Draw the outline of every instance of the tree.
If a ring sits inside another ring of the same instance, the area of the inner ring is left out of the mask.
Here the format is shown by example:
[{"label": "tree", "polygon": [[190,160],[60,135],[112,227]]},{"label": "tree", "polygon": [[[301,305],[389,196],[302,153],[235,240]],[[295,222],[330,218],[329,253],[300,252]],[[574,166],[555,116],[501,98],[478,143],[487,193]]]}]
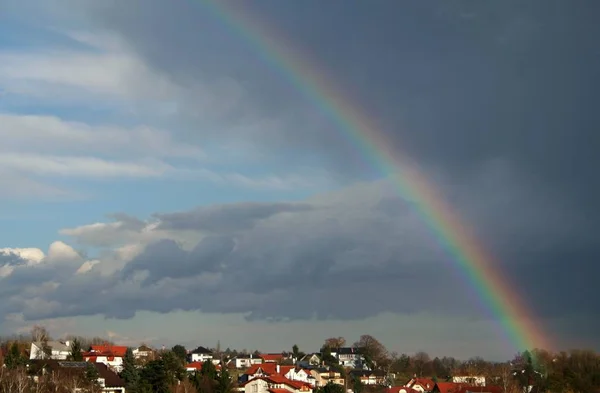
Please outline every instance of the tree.
[{"label": "tree", "polygon": [[96,392],[101,390],[98,382],[98,378],[100,377],[99,373],[95,365],[91,363],[88,363],[85,371],[84,378],[86,383],[89,387],[90,393]]},{"label": "tree", "polygon": [[361,381],[359,376],[354,376],[354,374],[351,378],[352,385],[352,389],[354,393],[362,393],[364,390],[364,386],[362,382]]},{"label": "tree", "polygon": [[178,344],[178,345],[173,346],[171,350],[173,354],[183,362],[185,362],[187,357],[187,351],[185,347],[181,345]]},{"label": "tree", "polygon": [[5,359],[5,364],[8,369],[16,369],[20,367],[25,366],[27,362],[27,360],[22,354],[17,343],[18,342],[13,342]]},{"label": "tree", "polygon": [[296,361],[305,356],[305,354],[299,350],[299,349],[298,345],[294,344],[292,348],[292,355],[295,360]]},{"label": "tree", "polygon": [[366,363],[372,368],[375,367],[381,368],[387,366],[388,361],[389,357],[387,349],[376,339],[370,335],[362,335],[358,341],[354,344],[354,348],[360,352],[365,358]]},{"label": "tree", "polygon": [[216,389],[217,393],[231,393],[233,390],[233,384],[232,379],[229,373],[226,369],[222,369],[218,376]]},{"label": "tree", "polygon": [[332,349],[337,349],[341,348],[345,346],[346,342],[345,338],[341,337],[333,337],[325,340],[324,347],[326,347]]},{"label": "tree", "polygon": [[123,366],[122,370],[120,374],[121,378],[125,381],[127,391],[135,391],[138,385],[140,378],[140,373],[136,366],[135,362],[135,358],[133,352],[131,348],[127,348],[125,355],[123,359]]},{"label": "tree", "polygon": [[[344,392],[344,388],[342,385],[336,384],[332,382],[328,382],[326,385],[321,387],[317,389],[315,393],[346,393]],[[356,393],[360,393],[355,390],[354,392]]]},{"label": "tree", "polygon": [[83,361],[83,355],[82,350],[81,343],[79,339],[76,338],[72,340],[70,347],[70,353],[68,357],[68,360],[75,361]]},{"label": "tree", "polygon": [[412,359],[415,373],[416,373],[418,377],[422,377],[424,373],[426,365],[430,362],[430,358],[428,354],[424,351],[420,351],[416,353],[415,354]]},{"label": "tree", "polygon": [[47,359],[51,358],[52,354],[52,349],[49,345],[48,342],[51,338],[48,332],[45,327],[38,325],[34,325],[31,331],[31,335],[32,341],[41,347],[41,352],[38,352],[36,357],[40,359]]},{"label": "tree", "polygon": [[169,385],[173,385],[179,381],[183,380],[186,372],[183,366],[183,362],[176,356],[174,352],[170,351],[167,351],[162,354],[161,360],[164,366],[168,381]]},{"label": "tree", "polygon": [[433,359],[432,363],[433,373],[434,375],[438,380],[445,381],[449,375],[448,371],[444,366],[441,359],[437,357]]},{"label": "tree", "polygon": [[152,393],[170,393],[170,386],[171,386],[164,363],[162,359],[150,361],[142,370],[140,377],[141,382],[138,389],[147,391],[150,387]]}]

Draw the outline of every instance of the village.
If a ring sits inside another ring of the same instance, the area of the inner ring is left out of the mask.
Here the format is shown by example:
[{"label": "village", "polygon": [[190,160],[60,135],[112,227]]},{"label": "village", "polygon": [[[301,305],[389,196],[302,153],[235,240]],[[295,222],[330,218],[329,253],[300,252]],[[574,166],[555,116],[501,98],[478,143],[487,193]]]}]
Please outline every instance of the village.
[{"label": "village", "polygon": [[[146,344],[130,347],[96,339],[75,338],[59,340],[51,340],[45,330],[38,327],[29,343],[23,339],[2,342],[0,356],[2,367],[0,374],[0,392],[16,392],[16,387],[21,386],[19,392],[35,391],[41,393],[45,391],[82,391],[112,393],[180,392],[227,393],[427,393],[528,393],[565,390],[551,390],[549,380],[557,377],[538,371],[544,368],[543,359],[552,354],[542,351],[534,353],[525,352],[512,361],[504,363],[485,362],[481,357],[462,362],[450,357],[431,358],[424,351],[411,355],[390,353],[373,336],[363,335],[354,345],[348,345],[343,337],[326,339],[319,351],[303,353],[295,344],[287,351],[264,353],[256,351],[221,349],[219,342],[215,348],[200,346],[190,350],[178,344],[170,348],[154,348]],[[568,390],[572,392],[598,392],[600,373],[600,358],[594,352],[560,354],[562,363],[577,362],[573,357],[587,357],[589,364],[595,365],[595,369],[586,368],[588,381],[561,381],[565,383],[592,386],[597,390]],[[573,370],[570,374],[577,375],[579,370]],[[558,358],[549,361],[556,364]]]}]

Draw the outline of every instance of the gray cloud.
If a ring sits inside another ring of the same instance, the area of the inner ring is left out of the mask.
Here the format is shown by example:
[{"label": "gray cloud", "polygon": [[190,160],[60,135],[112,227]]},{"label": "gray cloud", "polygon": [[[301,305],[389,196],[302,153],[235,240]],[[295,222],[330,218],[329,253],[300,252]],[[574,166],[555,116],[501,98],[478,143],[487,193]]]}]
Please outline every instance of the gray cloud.
[{"label": "gray cloud", "polygon": [[307,204],[279,203],[240,203],[225,205],[213,206],[206,208],[200,208],[192,212],[157,214],[154,216],[160,220],[159,228],[170,230],[201,230],[221,232],[225,231],[250,229],[259,221],[280,213],[289,212],[297,212],[306,211],[313,208]]},{"label": "gray cloud", "polygon": [[[261,219],[250,224],[243,217],[256,217],[256,205],[245,203],[202,208],[178,213],[176,222],[189,222],[195,225],[175,225],[169,228],[197,231],[200,239],[194,247],[186,249],[171,239],[153,241],[121,270],[109,275],[102,275],[94,270],[65,280],[67,270],[24,269],[17,275],[8,277],[9,286],[3,286],[6,296],[12,295],[13,300],[5,311],[25,310],[25,317],[32,318],[101,314],[113,318],[132,318],[136,311],[145,310],[166,313],[176,310],[197,310],[220,313],[244,313],[248,320],[361,319],[382,313],[413,314],[421,312],[477,320],[493,317],[455,262],[416,213],[412,204],[399,197],[390,183],[379,181],[304,200],[301,210],[280,209],[281,204],[261,205]],[[486,240],[500,270],[508,277],[514,289],[542,323],[559,320],[560,334],[568,341],[569,332],[585,333],[577,326],[565,324],[561,319],[573,315],[595,327],[598,323],[596,313],[598,306],[593,279],[597,274],[596,258],[600,253],[595,238],[554,228],[554,224],[562,222],[566,228],[593,228],[593,223],[580,216],[577,209],[557,209],[553,203],[540,204],[539,189],[520,181],[515,172],[493,165],[459,185],[449,183],[441,189],[473,224],[473,229]],[[21,290],[27,283],[34,288],[49,280],[61,281],[61,286],[43,295],[44,304],[58,304],[62,307],[33,307],[30,299],[39,297],[36,292],[25,293]],[[211,214],[215,212],[235,212],[236,221],[230,214]],[[98,228],[98,236],[105,236],[106,228]],[[169,221],[170,214],[158,214]],[[82,296],[95,292],[100,296]],[[485,209],[479,200],[487,201]]]}]

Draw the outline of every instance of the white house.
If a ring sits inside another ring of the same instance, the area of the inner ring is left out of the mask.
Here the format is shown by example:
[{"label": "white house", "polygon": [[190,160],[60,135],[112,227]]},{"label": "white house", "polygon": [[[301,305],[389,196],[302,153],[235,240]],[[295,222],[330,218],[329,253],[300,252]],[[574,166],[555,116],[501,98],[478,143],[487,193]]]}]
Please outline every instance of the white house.
[{"label": "white house", "polygon": [[310,384],[312,387],[316,386],[316,381],[315,377],[305,370],[301,368],[292,368],[283,376],[288,379],[294,381],[298,381]]},{"label": "white house", "polygon": [[453,376],[451,382],[468,384],[472,386],[486,386],[486,380],[485,376]]},{"label": "white house", "polygon": [[255,378],[245,383],[243,386],[245,393],[282,393],[286,392],[297,393],[312,393],[313,389],[307,384],[297,381],[292,381],[280,376],[272,376],[270,377],[263,377]]},{"label": "white house", "polygon": [[262,358],[253,356],[253,353],[248,355],[239,355],[228,362],[229,365],[233,365],[236,369],[248,368],[253,365],[262,364],[263,360]]},{"label": "white house", "polygon": [[189,363],[198,362],[204,362],[207,360],[212,360],[213,358],[213,352],[208,349],[201,346],[200,346],[194,350],[189,352],[188,357],[188,361]]},{"label": "white house", "polygon": [[152,348],[149,347],[143,344],[141,346],[132,350],[133,356],[137,359],[148,359],[148,360],[152,358],[154,353],[152,349]]},{"label": "white house", "polygon": [[348,367],[356,369],[367,369],[364,357],[357,348],[351,347],[343,347],[335,350],[331,350],[331,355],[337,359],[340,365],[344,367]]},{"label": "white house", "polygon": [[43,344],[39,342],[32,342],[30,350],[30,360],[37,359],[43,359],[66,360],[69,355],[70,355],[71,347],[70,348],[71,342],[69,341],[48,341],[47,345],[51,350],[51,355],[49,356],[46,355],[43,350]]}]

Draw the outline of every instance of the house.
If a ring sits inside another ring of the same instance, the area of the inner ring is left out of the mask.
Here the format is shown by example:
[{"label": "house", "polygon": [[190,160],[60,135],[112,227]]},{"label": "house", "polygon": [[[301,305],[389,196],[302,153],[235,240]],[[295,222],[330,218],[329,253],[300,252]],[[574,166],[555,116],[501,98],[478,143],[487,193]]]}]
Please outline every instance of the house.
[{"label": "house", "polygon": [[313,354],[308,354],[299,359],[298,363],[301,367],[305,367],[318,366],[321,364],[322,360],[320,354],[316,353],[311,353]]},{"label": "house", "polygon": [[117,374],[104,364],[99,363],[77,362],[63,361],[51,359],[49,360],[32,360],[30,366],[30,372],[35,375],[34,380],[40,376],[50,374],[57,377],[69,377],[68,381],[75,386],[69,386],[74,391],[81,390],[87,368],[91,365],[96,368],[99,376],[97,381],[101,388],[101,392],[106,393],[125,393],[125,383]]},{"label": "house", "polygon": [[317,368],[309,370],[315,381],[315,386],[320,387],[327,385],[330,382],[341,385],[345,385],[345,380],[339,372],[331,370],[324,368]]},{"label": "house", "polygon": [[313,391],[311,386],[302,382],[296,381],[292,381],[280,375],[274,375],[269,377],[259,377],[248,381],[243,384],[244,392],[249,393],[312,393]]},{"label": "house", "polygon": [[340,365],[344,367],[348,367],[356,369],[367,369],[365,362],[364,356],[360,353],[360,349],[352,347],[342,347],[337,349],[331,349],[331,356],[337,359]]},{"label": "house", "polygon": [[415,377],[411,379],[403,386],[406,387],[411,388],[419,392],[428,392],[432,391],[436,383],[432,380],[427,378],[417,378]]},{"label": "house", "polygon": [[49,356],[43,352],[44,344],[40,342],[32,342],[30,349],[30,360],[37,359],[47,359],[62,360],[66,360],[70,354],[71,350],[71,341],[49,341],[45,344],[49,349]]},{"label": "house", "polygon": [[261,364],[253,365],[242,375],[240,377],[239,382],[245,382],[254,379],[254,378],[267,377],[278,374],[283,375],[287,374],[295,366],[287,366],[281,365],[274,363],[263,363]]},{"label": "house", "polygon": [[309,384],[313,387],[316,386],[316,380],[314,376],[310,372],[299,367],[292,367],[285,373],[280,373],[286,378],[293,381],[297,381]]},{"label": "house", "polygon": [[451,382],[458,383],[467,384],[471,386],[485,386],[486,384],[486,380],[485,376],[453,376]]},{"label": "house", "polygon": [[126,346],[106,345],[92,345],[90,351],[82,353],[85,361],[95,363],[101,363],[106,365],[117,373],[122,371],[123,365],[123,359],[127,350]]},{"label": "house", "polygon": [[387,382],[387,380],[385,372],[377,370],[375,371],[367,370],[361,369],[363,370],[353,370],[349,372],[349,376],[353,378],[359,379],[363,385],[385,385]]},{"label": "house", "polygon": [[192,363],[193,362],[201,362],[201,363],[207,360],[211,360],[213,359],[213,355],[212,351],[204,347],[200,346],[195,349],[189,352],[188,355],[188,362]]},{"label": "house", "polygon": [[263,358],[257,357],[252,354],[246,355],[242,354],[235,357],[229,360],[227,364],[229,367],[233,367],[239,369],[248,368],[254,365],[261,364],[263,363]]},{"label": "house", "polygon": [[136,360],[152,360],[154,357],[154,350],[144,344],[141,345],[141,346],[132,350],[132,352]]}]

